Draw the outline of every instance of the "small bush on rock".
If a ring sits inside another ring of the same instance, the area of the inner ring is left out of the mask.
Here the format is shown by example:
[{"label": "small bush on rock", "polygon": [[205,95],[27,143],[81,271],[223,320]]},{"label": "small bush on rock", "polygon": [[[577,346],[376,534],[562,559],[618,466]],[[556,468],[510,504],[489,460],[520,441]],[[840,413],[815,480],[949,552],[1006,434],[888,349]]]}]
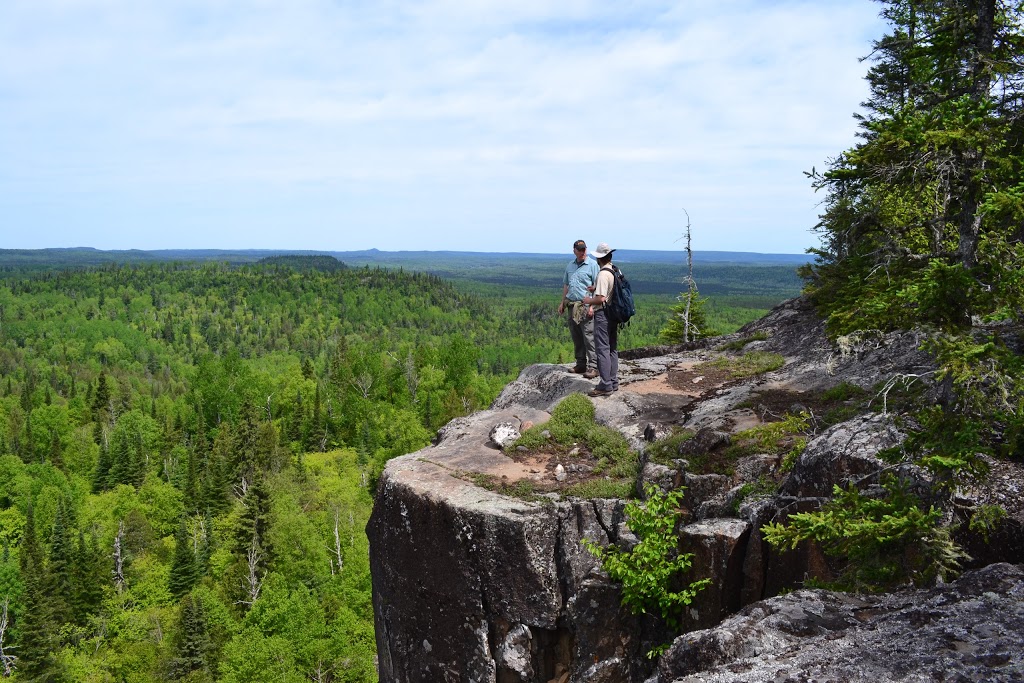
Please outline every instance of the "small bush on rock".
[{"label": "small bush on rock", "polygon": [[691,567],[693,555],[678,553],[679,538],[675,527],[681,515],[680,506],[684,491],[682,488],[665,493],[655,486],[648,484],[645,488],[646,502],[632,501],[625,508],[627,526],[639,538],[639,542],[629,551],[613,546],[602,547],[586,539],[582,541],[587,550],[602,561],[602,566],[612,579],[622,584],[622,604],[636,614],[652,614],[662,618],[669,627],[679,630],[684,608],[691,603],[696,594],[710,583],[709,579],[694,581],[679,589],[681,578]]},{"label": "small bush on rock", "polygon": [[761,528],[767,542],[775,547],[792,550],[801,542],[811,540],[820,543],[827,554],[847,560],[845,570],[832,587],[848,590],[884,591],[909,582],[924,586],[939,578],[945,579],[954,575],[967,557],[952,540],[949,527],[942,525],[942,512],[933,506],[926,507],[910,492],[902,481],[890,476],[882,484],[884,495],[872,498],[851,486],[846,489],[836,486],[833,491],[834,498],[817,511],[790,515],[785,524],[772,522]]}]

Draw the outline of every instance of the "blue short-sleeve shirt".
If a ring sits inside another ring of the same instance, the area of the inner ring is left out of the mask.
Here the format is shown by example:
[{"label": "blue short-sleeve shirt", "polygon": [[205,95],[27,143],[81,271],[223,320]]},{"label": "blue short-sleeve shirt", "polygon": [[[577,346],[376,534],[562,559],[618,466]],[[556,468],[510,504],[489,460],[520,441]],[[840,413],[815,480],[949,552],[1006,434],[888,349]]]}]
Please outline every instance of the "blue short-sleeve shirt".
[{"label": "blue short-sleeve shirt", "polygon": [[568,285],[566,296],[570,301],[580,301],[589,294],[587,287],[595,285],[599,271],[596,261],[588,255],[582,263],[575,260],[571,261],[566,267],[563,279],[563,285]]}]

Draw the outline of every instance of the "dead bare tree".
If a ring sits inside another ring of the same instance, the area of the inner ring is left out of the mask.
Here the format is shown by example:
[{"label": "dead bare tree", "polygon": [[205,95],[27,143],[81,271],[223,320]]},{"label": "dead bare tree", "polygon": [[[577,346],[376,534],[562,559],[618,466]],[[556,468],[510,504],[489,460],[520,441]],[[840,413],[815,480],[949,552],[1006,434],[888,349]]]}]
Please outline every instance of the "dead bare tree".
[{"label": "dead bare tree", "polygon": [[[340,510],[336,507],[334,510],[334,546],[333,550],[337,564],[337,573],[340,574],[343,567],[343,559],[340,538]],[[332,575],[335,573],[334,568],[334,563],[332,560]]]},{"label": "dead bare tree", "polygon": [[113,556],[114,562],[113,577],[115,586],[119,594],[123,592],[125,586],[124,569],[124,559],[122,546],[124,534],[124,521],[119,521],[118,531],[114,539]]},{"label": "dead bare tree", "polygon": [[247,553],[247,574],[245,578],[246,592],[248,600],[239,601],[239,603],[251,608],[259,597],[266,574],[265,569],[261,575],[259,570],[264,557],[264,553],[259,543],[258,534],[254,533],[251,545]]},{"label": "dead bare tree", "polygon": [[163,459],[163,466],[164,476],[166,477],[167,483],[171,483],[174,471],[177,463],[171,452],[168,452]]},{"label": "dead bare tree", "polygon": [[9,603],[9,597],[5,597],[0,610],[0,665],[4,677],[11,677],[15,671],[17,657],[9,652],[14,648],[4,643],[9,621],[8,613]]},{"label": "dead bare tree", "polygon": [[696,288],[695,281],[693,277],[692,256],[691,239],[691,225],[689,215],[685,208],[683,210],[687,217],[686,230],[684,236],[686,242],[687,264],[687,274],[683,282],[687,285],[686,299],[684,311],[682,315],[683,319],[683,342],[688,343],[691,329],[699,335],[699,332],[691,321],[691,307],[696,294]]},{"label": "dead bare tree", "polygon": [[351,380],[351,384],[357,389],[358,389],[364,399],[368,399],[373,386],[375,383],[377,378],[372,374],[368,372],[364,372]]},{"label": "dead bare tree", "polygon": [[332,680],[330,664],[325,663],[322,658],[318,658],[315,669],[309,674],[310,679],[316,683],[328,683]]},{"label": "dead bare tree", "polygon": [[419,374],[416,368],[415,362],[411,350],[407,355],[404,364],[404,373],[408,388],[414,404],[419,403],[418,393],[418,389],[420,382]]}]

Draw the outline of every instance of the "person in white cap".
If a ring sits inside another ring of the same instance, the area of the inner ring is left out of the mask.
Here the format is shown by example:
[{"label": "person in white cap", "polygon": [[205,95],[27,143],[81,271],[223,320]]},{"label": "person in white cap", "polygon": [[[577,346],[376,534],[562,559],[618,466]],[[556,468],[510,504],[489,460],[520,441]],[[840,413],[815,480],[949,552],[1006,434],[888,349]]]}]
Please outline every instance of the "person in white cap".
[{"label": "person in white cap", "polygon": [[613,250],[605,243],[600,243],[592,254],[596,259],[600,269],[593,293],[582,300],[583,304],[591,306],[594,312],[594,333],[597,361],[597,368],[600,379],[594,390],[589,392],[589,396],[606,396],[618,390],[618,364],[617,341],[618,325],[610,321],[606,313],[605,306],[613,295],[614,275],[611,265]]}]

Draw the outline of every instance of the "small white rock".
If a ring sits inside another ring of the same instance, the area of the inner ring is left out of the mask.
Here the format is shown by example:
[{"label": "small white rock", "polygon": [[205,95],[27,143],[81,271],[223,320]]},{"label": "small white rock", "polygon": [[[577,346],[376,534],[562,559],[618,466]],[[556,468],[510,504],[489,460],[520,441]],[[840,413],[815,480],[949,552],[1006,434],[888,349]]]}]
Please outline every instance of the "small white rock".
[{"label": "small white rock", "polygon": [[567,476],[565,469],[561,464],[556,465],[554,472],[556,480],[561,482],[565,480]]}]

